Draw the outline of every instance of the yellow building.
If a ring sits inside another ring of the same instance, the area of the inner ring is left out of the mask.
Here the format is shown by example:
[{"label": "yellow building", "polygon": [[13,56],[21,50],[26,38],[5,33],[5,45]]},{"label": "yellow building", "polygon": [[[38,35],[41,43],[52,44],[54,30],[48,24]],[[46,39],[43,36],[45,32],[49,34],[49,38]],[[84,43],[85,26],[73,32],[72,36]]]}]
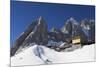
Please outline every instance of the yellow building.
[{"label": "yellow building", "polygon": [[75,44],[80,44],[81,41],[80,36],[75,36],[77,37],[72,38],[72,43]]}]

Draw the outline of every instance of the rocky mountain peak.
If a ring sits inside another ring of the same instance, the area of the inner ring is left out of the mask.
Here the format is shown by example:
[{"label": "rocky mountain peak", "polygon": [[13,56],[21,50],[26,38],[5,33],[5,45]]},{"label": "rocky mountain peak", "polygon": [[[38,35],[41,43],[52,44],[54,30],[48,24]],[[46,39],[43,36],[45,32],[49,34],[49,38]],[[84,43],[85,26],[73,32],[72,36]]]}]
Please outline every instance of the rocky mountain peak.
[{"label": "rocky mountain peak", "polygon": [[[78,22],[72,17],[67,20],[62,28],[63,29],[60,29],[53,27],[50,32],[49,32],[47,28],[48,28],[45,20],[41,15],[37,20],[31,23],[28,27],[23,33],[24,34],[21,34],[19,38],[17,38],[15,42],[13,47],[11,49],[11,56],[12,56],[22,49],[23,48],[27,47],[31,45],[32,46],[35,44],[47,46],[49,40],[53,41],[54,42],[58,42],[56,43],[60,42],[64,42],[71,43],[72,39],[77,36],[79,36],[81,40],[81,43],[88,43],[88,41],[96,42],[95,41],[95,37],[92,36],[95,36],[95,27],[94,25],[96,24],[92,25],[92,23],[96,22],[93,20],[88,21],[87,19],[82,20],[79,25],[79,22]],[[89,30],[86,29],[91,29]],[[82,25],[84,26],[81,26]]]}]

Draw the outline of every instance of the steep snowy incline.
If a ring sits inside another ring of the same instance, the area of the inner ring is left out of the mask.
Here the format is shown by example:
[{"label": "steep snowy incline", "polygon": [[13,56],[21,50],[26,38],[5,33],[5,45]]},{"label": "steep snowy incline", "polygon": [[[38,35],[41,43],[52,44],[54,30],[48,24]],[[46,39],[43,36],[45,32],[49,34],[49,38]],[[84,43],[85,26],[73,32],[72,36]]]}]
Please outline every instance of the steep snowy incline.
[{"label": "steep snowy incline", "polygon": [[[44,48],[45,56],[51,61],[53,62],[51,63],[62,63],[77,62],[91,61],[95,61],[95,46],[93,43],[92,45],[88,45],[83,47],[83,48],[78,49],[71,52],[56,52],[55,50],[42,46],[43,50]],[[34,46],[30,47],[25,49],[21,52],[12,57],[11,58],[11,66],[28,65],[32,65],[45,64],[39,57],[35,56],[34,51],[33,53],[34,47]]]}]

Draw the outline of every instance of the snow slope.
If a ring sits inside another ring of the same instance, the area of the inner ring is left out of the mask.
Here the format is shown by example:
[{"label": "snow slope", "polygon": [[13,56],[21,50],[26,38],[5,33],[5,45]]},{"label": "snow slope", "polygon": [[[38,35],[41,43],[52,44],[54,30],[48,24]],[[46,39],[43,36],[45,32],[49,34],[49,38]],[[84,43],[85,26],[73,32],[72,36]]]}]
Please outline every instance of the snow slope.
[{"label": "snow slope", "polygon": [[[89,45],[82,47],[84,48],[77,49],[73,51],[69,52],[58,52],[52,49],[42,46],[45,52],[45,56],[51,61],[53,62],[51,63],[63,63],[78,62],[93,61],[95,61],[95,44],[91,45]],[[29,47],[25,49],[19,53],[12,57],[11,58],[11,66],[15,66],[26,65],[37,65],[44,64],[44,63],[41,59],[34,55],[33,48],[34,50],[34,46],[30,47]]]}]

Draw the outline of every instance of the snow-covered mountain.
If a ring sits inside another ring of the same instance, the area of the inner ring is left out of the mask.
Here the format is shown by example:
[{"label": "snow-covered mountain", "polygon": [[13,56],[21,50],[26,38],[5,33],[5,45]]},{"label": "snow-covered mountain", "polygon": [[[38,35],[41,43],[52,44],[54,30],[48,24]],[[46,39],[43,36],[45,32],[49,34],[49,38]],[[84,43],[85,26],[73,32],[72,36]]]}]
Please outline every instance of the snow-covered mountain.
[{"label": "snow-covered mountain", "polygon": [[83,33],[81,34],[83,34],[82,39],[83,37],[82,42],[87,43],[87,42],[90,43],[95,43],[95,22],[96,21],[92,20],[85,19],[81,21],[80,24],[80,25],[82,29],[81,29]]},{"label": "snow-covered mountain", "polygon": [[[95,50],[95,44],[94,46],[95,40],[95,21],[93,20],[87,20],[85,19],[80,22],[77,21],[73,18],[68,19],[62,27],[61,29],[58,29],[54,27],[49,32],[47,28],[48,28],[46,23],[43,17],[41,17],[31,23],[28,27],[16,40],[12,48],[11,49],[11,66],[28,65],[48,64],[57,63],[62,63],[77,62],[90,61],[94,61],[95,54],[94,56]],[[80,42],[78,44],[74,42],[74,44],[72,41]]]},{"label": "snow-covered mountain", "polygon": [[11,56],[12,56],[16,53],[18,49],[24,48],[28,46],[30,46],[30,44],[36,42],[34,43],[41,44],[42,45],[47,44],[48,40],[48,35],[47,28],[47,24],[46,24],[44,19],[42,18],[44,17],[40,17],[40,18],[32,22],[32,24],[30,24],[26,30],[24,30],[26,31],[22,33],[16,40],[13,47],[12,46],[11,52]]},{"label": "snow-covered mountain", "polygon": [[[78,62],[82,62],[89,61],[87,62],[91,61],[95,61],[95,44],[91,44],[93,45],[88,45],[83,47],[83,48],[76,49],[75,51],[67,52],[68,49],[63,50],[65,51],[59,52],[58,52],[52,49],[48,48],[44,46],[41,46],[43,49],[45,53],[45,57],[46,57],[52,62],[49,64],[63,63]],[[21,52],[17,54],[12,57],[11,58],[11,66],[15,66],[28,65],[36,65],[45,64],[39,57],[35,56],[34,51],[33,51],[35,48],[35,46],[31,46],[31,47],[24,48]]]}]

